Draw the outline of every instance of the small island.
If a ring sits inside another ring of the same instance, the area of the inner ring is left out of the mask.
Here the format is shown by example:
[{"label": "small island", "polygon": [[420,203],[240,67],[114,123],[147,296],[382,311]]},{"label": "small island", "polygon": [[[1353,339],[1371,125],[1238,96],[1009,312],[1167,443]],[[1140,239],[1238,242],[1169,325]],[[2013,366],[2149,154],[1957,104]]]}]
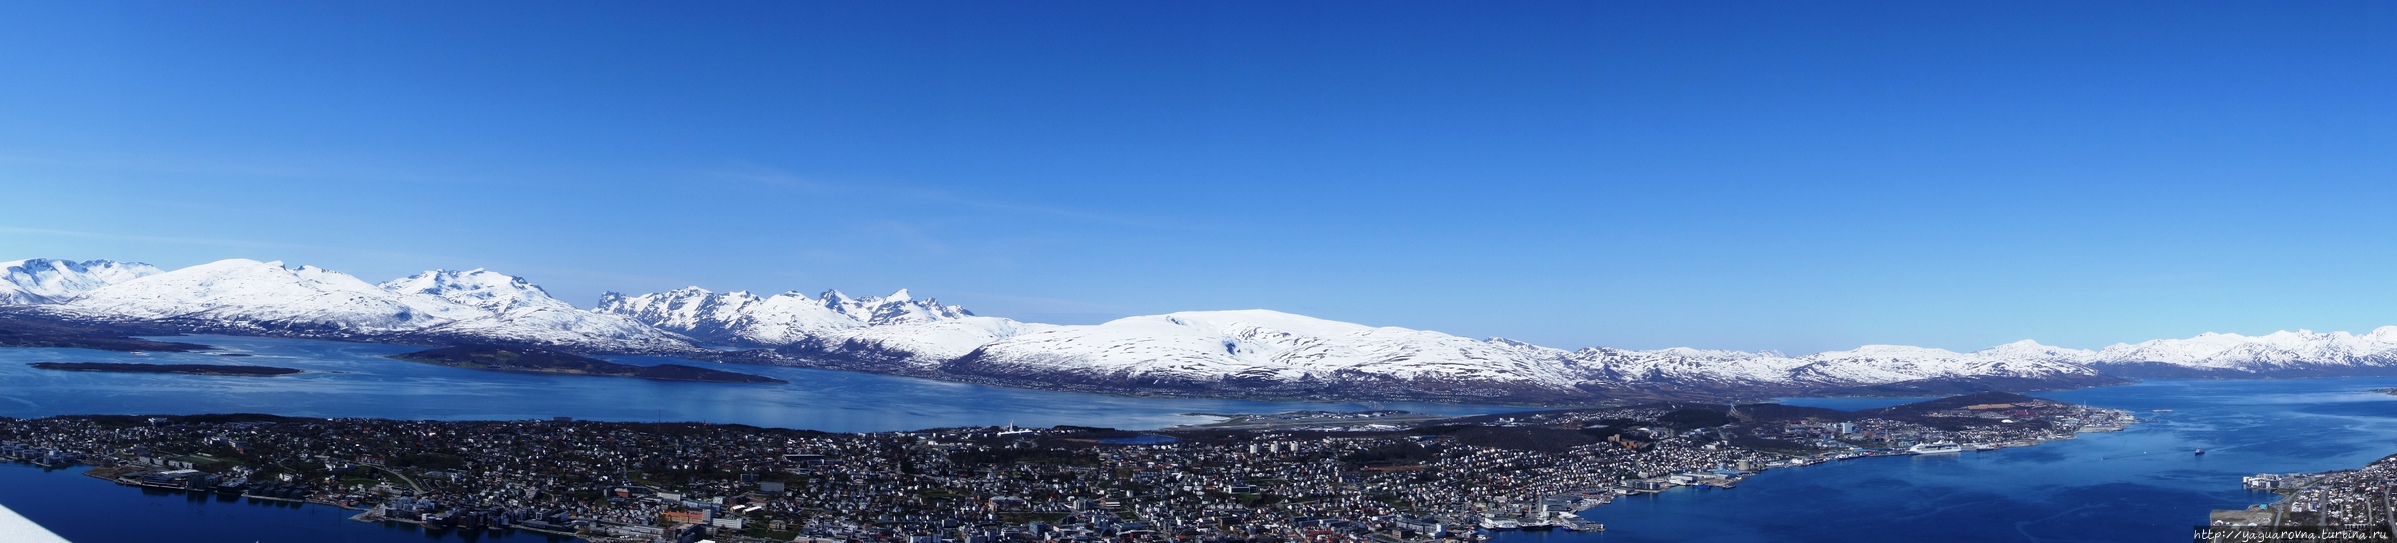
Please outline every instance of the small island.
[{"label": "small island", "polygon": [[303,373],[303,370],[288,368],[265,366],[237,365],[112,363],[98,362],[37,362],[28,364],[32,368],[51,370],[126,373],[154,373],[227,376],[273,376]]},{"label": "small island", "polygon": [[775,378],[674,364],[647,366],[622,364],[540,348],[477,345],[448,347],[388,356],[392,359],[470,369],[560,374],[635,377],[654,380],[741,383],[787,383]]}]

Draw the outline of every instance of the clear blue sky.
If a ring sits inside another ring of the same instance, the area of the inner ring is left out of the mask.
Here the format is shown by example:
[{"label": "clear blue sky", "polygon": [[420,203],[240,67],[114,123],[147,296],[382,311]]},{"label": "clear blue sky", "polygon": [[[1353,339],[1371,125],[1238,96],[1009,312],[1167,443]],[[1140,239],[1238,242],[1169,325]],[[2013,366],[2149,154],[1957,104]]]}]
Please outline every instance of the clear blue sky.
[{"label": "clear blue sky", "polygon": [[1823,350],[1886,342],[1970,349],[2028,337],[2076,348],[2210,331],[2361,330],[2397,321],[2397,5],[2385,2],[2174,2],[996,2],[358,2],[4,3],[0,22],[0,257],[110,258],[182,266],[235,256],[313,264],[381,280],[432,267],[486,267],[527,277],[584,306],[604,290],[916,291],[995,315],[1061,323],[1193,309],[1270,308],[1342,320],[1522,339],[1548,345]]}]

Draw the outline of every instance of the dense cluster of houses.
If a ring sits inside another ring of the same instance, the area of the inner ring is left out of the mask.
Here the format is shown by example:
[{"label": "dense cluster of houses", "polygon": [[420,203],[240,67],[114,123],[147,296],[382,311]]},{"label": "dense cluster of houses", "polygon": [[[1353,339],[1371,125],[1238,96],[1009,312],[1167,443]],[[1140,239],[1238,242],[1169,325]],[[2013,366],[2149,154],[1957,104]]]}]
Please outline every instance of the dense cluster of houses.
[{"label": "dense cluster of houses", "polygon": [[1898,419],[1780,420],[1661,407],[1561,411],[1411,425],[1128,432],[1089,428],[965,428],[853,434],[696,423],[621,423],[564,420],[434,421],[252,417],[66,417],[0,420],[0,455],[29,460],[75,459],[97,466],[91,473],[131,484],[202,491],[210,484],[262,498],[298,499],[364,510],[362,519],[420,523],[434,530],[531,530],[625,541],[823,541],[969,543],[1052,541],[1317,542],[1479,539],[1482,529],[1603,529],[1572,514],[1629,495],[1687,485],[1730,486],[1755,471],[1836,457],[1844,448],[1815,453],[1734,445],[1766,432],[1789,443],[1951,439],[2045,439],[2070,425],[2007,425],[2000,421],[2102,416],[2056,404],[2039,413],[1998,411],[1991,423],[1941,429]]}]

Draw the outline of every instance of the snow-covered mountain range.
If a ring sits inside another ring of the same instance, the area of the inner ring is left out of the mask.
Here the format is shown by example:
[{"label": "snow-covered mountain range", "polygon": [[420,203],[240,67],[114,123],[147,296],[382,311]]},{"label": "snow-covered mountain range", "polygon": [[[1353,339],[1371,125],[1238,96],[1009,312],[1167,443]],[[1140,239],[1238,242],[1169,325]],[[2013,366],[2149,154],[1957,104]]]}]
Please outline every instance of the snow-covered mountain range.
[{"label": "snow-covered mountain range", "polygon": [[1091,326],[1060,326],[1004,338],[943,366],[944,372],[1036,381],[1087,380],[1112,386],[1181,389],[1205,393],[1262,388],[1304,395],[1340,391],[1397,398],[1462,400],[1505,398],[1569,401],[1577,397],[1685,397],[1842,390],[1902,384],[1917,386],[1938,382],[1973,388],[1974,382],[1999,389],[2086,386],[2114,381],[2086,365],[2048,358],[2016,358],[1999,351],[1960,353],[1920,347],[1876,346],[1796,357],[1767,353],[1673,349],[1646,351],[1603,348],[1564,350],[1497,338],[1478,340],[1429,331],[1361,325],[1264,310],[1187,312],[1127,318]]},{"label": "snow-covered mountain range", "polygon": [[851,297],[834,289],[812,299],[795,291],[764,297],[745,292],[714,293],[696,286],[666,292],[629,296],[610,292],[602,296],[596,312],[625,316],[715,345],[774,348],[798,356],[884,359],[922,368],[962,356],[993,341],[1049,326],[978,315],[931,299],[917,300],[904,288],[888,296]]},{"label": "snow-covered mountain range", "polygon": [[1629,398],[1707,398],[1806,393],[1934,393],[1957,390],[2066,388],[2119,382],[2116,377],[2239,377],[2397,374],[2397,326],[2365,334],[2282,332],[2260,336],[2213,334],[2081,350],[2022,341],[1971,352],[1884,345],[1806,355],[1693,349],[1552,348],[1503,339],[1473,339],[1425,330],[1369,326],[1265,310],[1199,311],[1131,317],[1094,325],[1050,325],[983,316],[902,290],[887,296],[720,293],[694,287],[640,295],[605,294],[593,310],[574,307],[521,278],[484,270],[429,271],[377,284],[321,268],[237,259],[166,271],[145,264],[33,259],[0,264],[0,306],[59,320],[139,325],[189,331],[421,343],[506,343],[560,347],[592,353],[640,353],[810,366],[1055,389],[1217,396],[1570,403]]},{"label": "snow-covered mountain range", "polygon": [[[630,352],[682,352],[699,350],[688,339],[622,316],[586,312],[554,299],[520,279],[482,270],[428,272],[377,286],[349,275],[310,266],[291,268],[277,262],[231,259],[165,272],[143,264],[82,264],[78,268],[53,267],[29,283],[74,287],[49,289],[46,300],[30,305],[45,314],[77,321],[150,324],[189,331],[422,342],[505,342]],[[148,270],[153,273],[132,273],[125,270]]]},{"label": "snow-covered mountain range", "polygon": [[47,259],[28,259],[0,263],[0,305],[19,305],[57,303],[99,287],[164,272],[160,268],[140,263],[121,263],[104,260],[96,260],[79,262]]}]

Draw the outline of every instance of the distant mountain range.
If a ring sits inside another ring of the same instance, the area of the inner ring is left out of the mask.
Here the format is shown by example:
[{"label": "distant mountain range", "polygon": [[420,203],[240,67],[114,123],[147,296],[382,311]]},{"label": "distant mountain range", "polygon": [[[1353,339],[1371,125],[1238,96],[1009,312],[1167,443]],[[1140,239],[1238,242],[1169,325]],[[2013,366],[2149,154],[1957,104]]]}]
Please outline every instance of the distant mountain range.
[{"label": "distant mountain range", "polygon": [[321,268],[234,259],[169,271],[138,263],[34,259],[0,263],[0,306],[16,314],[81,324],[128,325],[157,330],[431,344],[498,344],[537,346],[590,354],[656,354],[722,361],[805,366],[1037,388],[1115,393],[1228,397],[1573,404],[1658,399],[1718,399],[1800,394],[1938,394],[1987,390],[2028,391],[2120,383],[2122,378],[2204,377],[2224,378],[2397,375],[2397,326],[2365,334],[2282,332],[2260,336],[2213,334],[2080,350],[2022,341],[1971,352],[1884,345],[1806,355],[1693,349],[1634,350],[1599,347],[1565,350],[1503,339],[1473,339],[1431,331],[1361,325],[1264,310],[1198,311],[1130,317],[1095,325],[1052,325],[985,316],[901,290],[888,296],[717,293],[695,287],[641,295],[605,294],[594,309],[578,309],[520,278],[485,270],[430,271],[378,284]]}]

